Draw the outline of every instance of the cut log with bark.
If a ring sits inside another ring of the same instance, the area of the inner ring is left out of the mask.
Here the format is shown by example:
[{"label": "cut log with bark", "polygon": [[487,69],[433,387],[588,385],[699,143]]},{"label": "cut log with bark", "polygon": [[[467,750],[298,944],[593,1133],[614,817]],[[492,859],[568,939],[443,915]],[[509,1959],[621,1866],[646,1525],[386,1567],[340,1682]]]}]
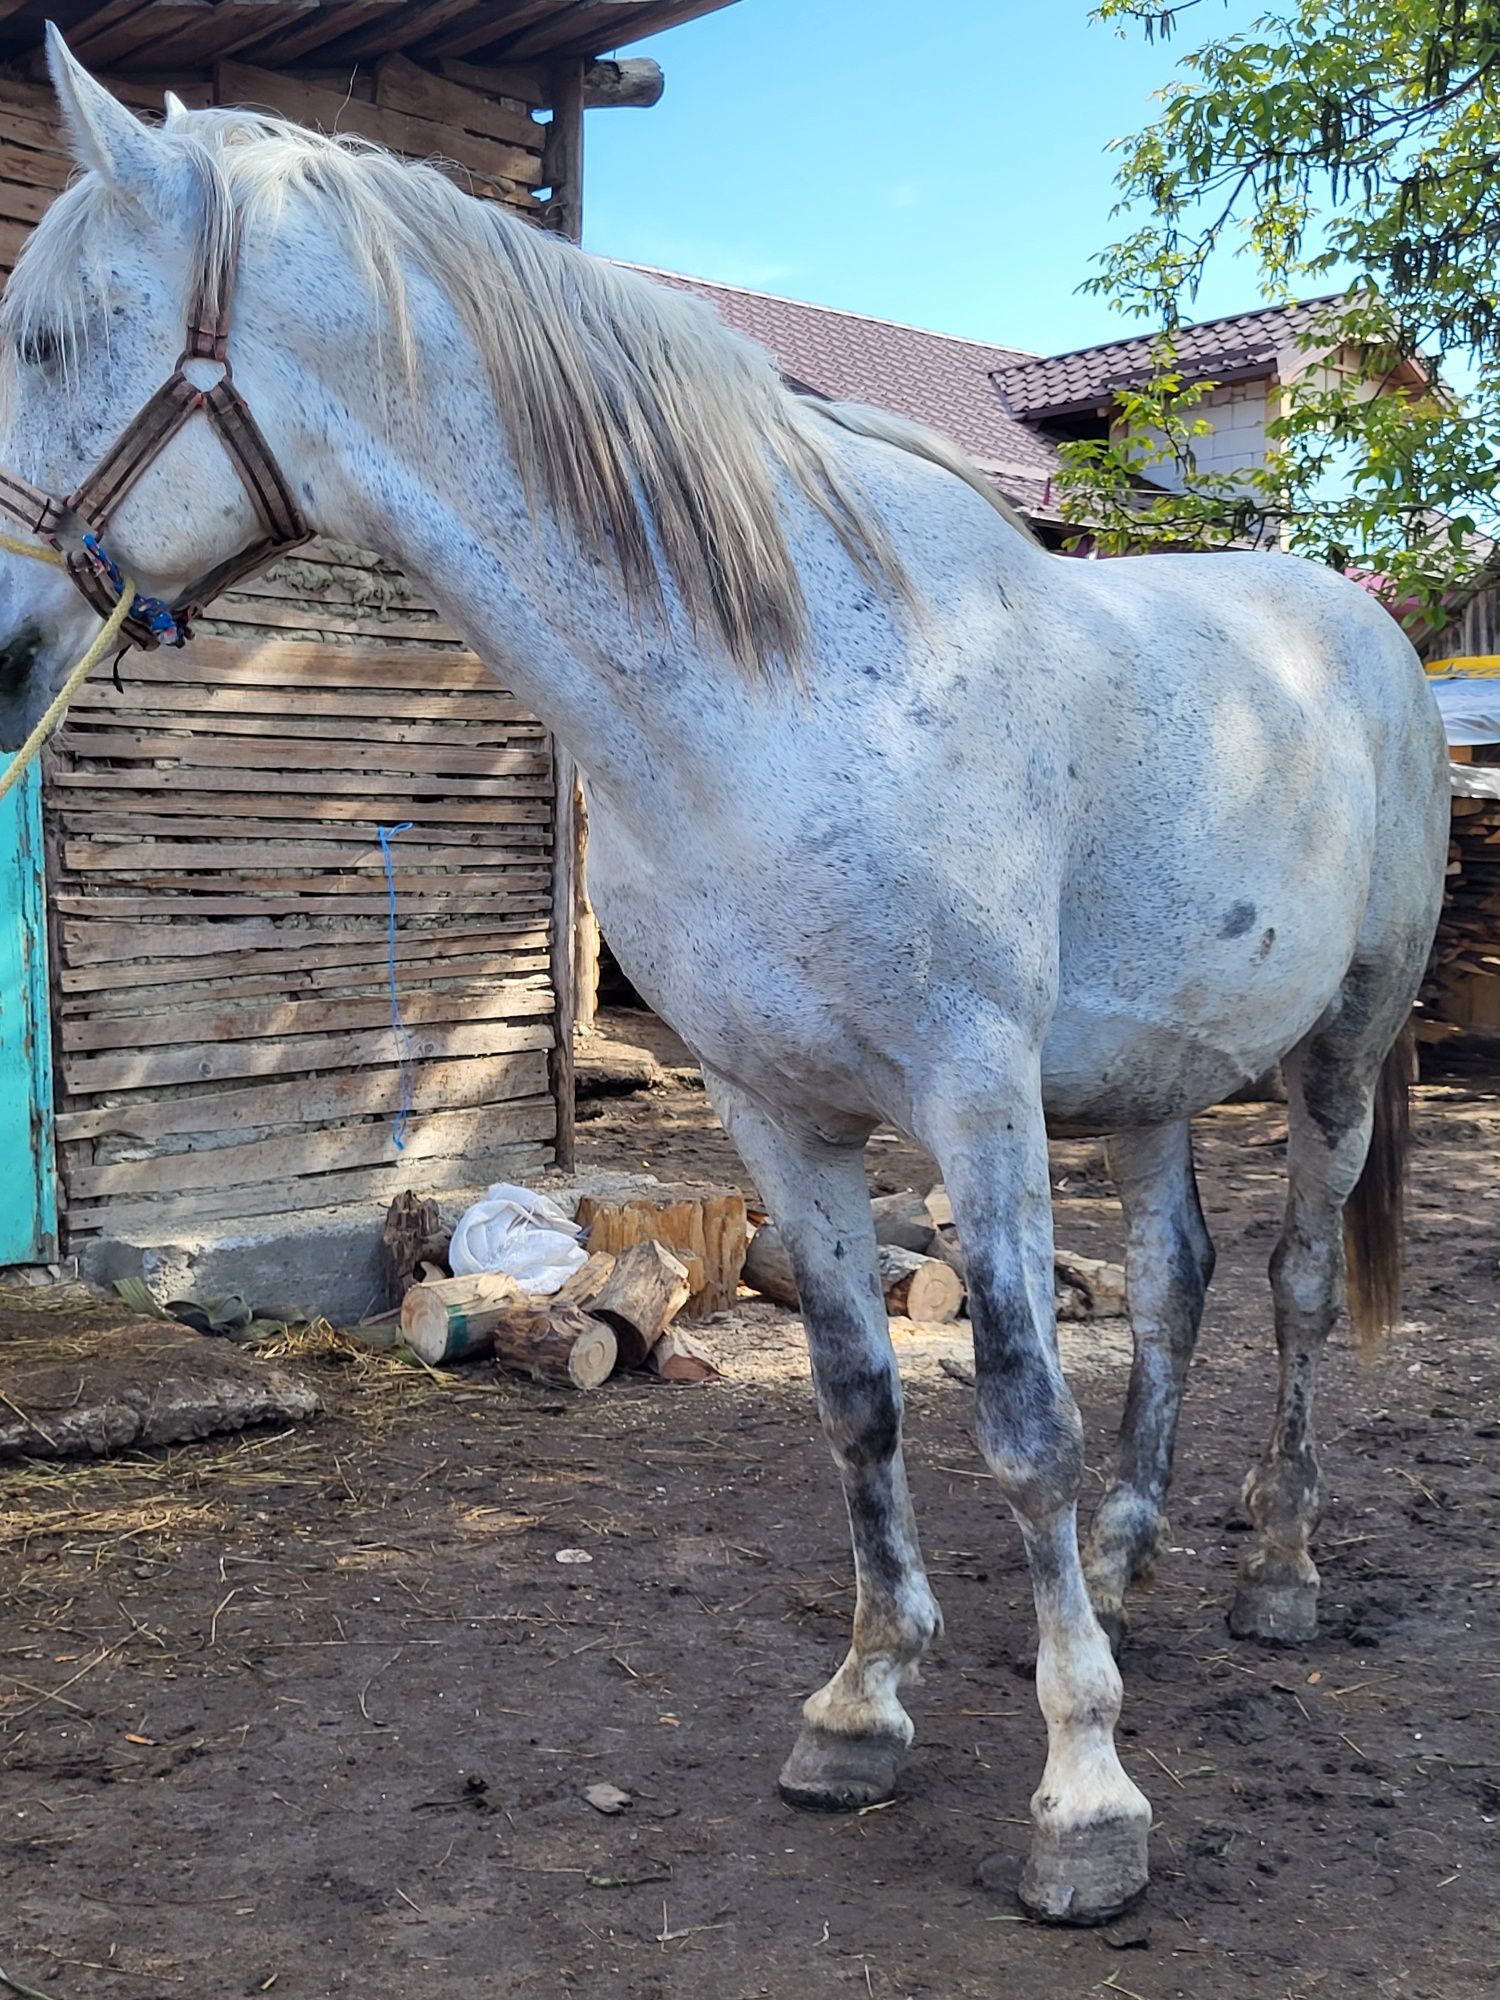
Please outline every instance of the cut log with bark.
[{"label": "cut log with bark", "polygon": [[618,1342],[613,1328],[578,1306],[545,1304],[512,1312],[495,1325],[493,1341],[496,1360],[503,1367],[528,1374],[535,1380],[583,1390],[598,1388],[614,1371],[618,1358]]},{"label": "cut log with bark", "polygon": [[[962,1281],[947,1264],[889,1244],[878,1246],[881,1285],[890,1313],[937,1323],[946,1323],[957,1317],[963,1306],[964,1290]],[[789,1256],[774,1224],[757,1229],[748,1248],[744,1269],[744,1283],[775,1302],[798,1310],[799,1300]]]},{"label": "cut log with bark", "polygon": [[1068,1319],[1126,1316],[1127,1310],[1126,1279],[1122,1266],[1073,1252],[1057,1252],[1054,1259],[1058,1317]]},{"label": "cut log with bark", "polygon": [[613,1372],[619,1352],[613,1327],[595,1319],[580,1306],[525,1294],[514,1280],[501,1274],[481,1274],[412,1287],[401,1307],[401,1332],[408,1345],[425,1361],[434,1366],[492,1354],[501,1365],[545,1382],[582,1389],[594,1389]]},{"label": "cut log with bark", "polygon": [[491,1351],[495,1326],[503,1316],[526,1304],[527,1296],[512,1278],[503,1274],[483,1273],[412,1285],[401,1302],[400,1326],[403,1339],[421,1359],[434,1366],[481,1356]]},{"label": "cut log with bark", "polygon": [[619,1253],[642,1241],[661,1243],[686,1265],[690,1292],[680,1316],[686,1321],[704,1319],[730,1305],[736,1294],[745,1257],[748,1229],[745,1198],[738,1190],[720,1187],[666,1186],[619,1197],[581,1195],[574,1216],[585,1233],[589,1251]]},{"label": "cut log with bark", "polygon": [[589,1301],[586,1310],[610,1326],[617,1337],[621,1364],[629,1368],[641,1365],[691,1295],[686,1263],[658,1241],[643,1241],[619,1253],[601,1289]]},{"label": "cut log with bark", "polygon": [[927,1255],[933,1254],[931,1247],[936,1230],[923,1198],[913,1190],[874,1198],[871,1205],[877,1241]]},{"label": "cut log with bark", "polygon": [[648,1362],[649,1367],[664,1381],[676,1383],[701,1383],[718,1379],[721,1372],[701,1346],[682,1330],[674,1327],[667,1330],[652,1348]]},{"label": "cut log with bark", "polygon": [[390,1202],[377,1251],[385,1305],[398,1309],[409,1288],[418,1281],[419,1268],[424,1261],[443,1262],[446,1258],[446,1237],[437,1203],[405,1189]]},{"label": "cut log with bark", "polygon": [[553,1305],[571,1304],[586,1307],[596,1298],[612,1274],[617,1259],[612,1253],[596,1252],[570,1276],[552,1297]]},{"label": "cut log with bark", "polygon": [[925,1323],[946,1324],[956,1319],[964,1308],[965,1290],[962,1278],[945,1262],[893,1245],[881,1244],[878,1249],[880,1277],[888,1313]]}]

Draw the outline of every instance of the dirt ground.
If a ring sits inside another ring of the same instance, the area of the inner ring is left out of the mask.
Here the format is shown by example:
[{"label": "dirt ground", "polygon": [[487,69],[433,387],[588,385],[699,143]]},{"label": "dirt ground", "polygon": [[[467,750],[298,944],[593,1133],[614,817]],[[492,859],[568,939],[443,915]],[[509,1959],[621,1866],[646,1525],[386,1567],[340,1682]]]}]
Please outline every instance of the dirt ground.
[{"label": "dirt ground", "polygon": [[[908,1445],[915,1496],[949,1637],[909,1700],[919,1731],[897,1801],[850,1820],[797,1817],[777,1802],[773,1783],[802,1698],[842,1656],[852,1602],[845,1526],[791,1317],[757,1306],[716,1330],[727,1378],[690,1390],[633,1379],[572,1401],[471,1368],[447,1383],[334,1346],[299,1363],[329,1407],[321,1423],[82,1468],[32,1467],[0,1475],[0,1854],[0,1989],[72,2000],[153,1996],[725,2000],[955,1996],[1452,2000],[1500,1992],[1500,1618],[1499,1078],[1450,1070],[1419,1093],[1408,1325],[1374,1373],[1337,1346],[1324,1379],[1323,1631],[1315,1645],[1282,1653],[1227,1641],[1223,1614],[1245,1528],[1235,1496],[1268,1422],[1274,1366],[1263,1272],[1282,1189],[1274,1108],[1226,1108],[1202,1123],[1204,1202],[1221,1253],[1179,1453],[1172,1552],[1135,1603],[1121,1752],[1155,1806],[1154,1885],[1141,1917],[1101,1934],[1046,1930],[973,1881],[980,1856],[1020,1850],[1044,1741],[1029,1679],[1033,1619],[1018,1540],[972,1443],[969,1392],[928,1364],[923,1337],[897,1326],[911,1369]],[[741,1176],[698,1091],[674,1070],[666,1090],[608,1106],[580,1129],[585,1162],[684,1176]],[[1117,1249],[1117,1218],[1091,1145],[1054,1148],[1060,1241],[1096,1255]],[[1124,1383],[1125,1341],[1112,1323],[1069,1340],[1097,1489]],[[874,1144],[876,1186],[920,1185],[926,1168],[899,1143]],[[629,1809],[605,1818],[581,1794],[601,1782],[630,1793]]]}]

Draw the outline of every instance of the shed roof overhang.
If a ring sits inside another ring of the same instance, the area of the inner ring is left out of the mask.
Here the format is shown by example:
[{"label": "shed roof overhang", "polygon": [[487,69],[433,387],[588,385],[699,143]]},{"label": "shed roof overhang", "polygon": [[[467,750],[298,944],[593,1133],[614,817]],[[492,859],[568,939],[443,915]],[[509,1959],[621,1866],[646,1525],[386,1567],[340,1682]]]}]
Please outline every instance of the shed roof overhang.
[{"label": "shed roof overhang", "polygon": [[733,0],[0,0],[0,60],[33,58],[40,49],[45,19],[56,21],[81,61],[103,71],[152,73],[200,72],[230,57],[267,68],[328,67],[398,53],[420,58],[500,65],[527,65],[567,57],[597,55],[715,11]]}]

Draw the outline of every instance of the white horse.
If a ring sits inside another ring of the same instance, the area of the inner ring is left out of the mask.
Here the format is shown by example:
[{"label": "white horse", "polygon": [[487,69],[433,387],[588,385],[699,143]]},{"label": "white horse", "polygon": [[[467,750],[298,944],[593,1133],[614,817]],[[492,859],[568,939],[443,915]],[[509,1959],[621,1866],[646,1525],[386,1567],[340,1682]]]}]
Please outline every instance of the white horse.
[{"label": "white horse", "polygon": [[[901,1457],[901,1395],[878,1284],[862,1148],[887,1119],[938,1159],[967,1252],[981,1445],[1025,1538],[1039,1625],[1037,1689],[1049,1739],[1022,1899],[1048,1918],[1101,1921],[1143,1888],[1149,1808],[1115,1754],[1121,1681],[1102,1626],[1157,1546],[1181,1392],[1213,1257],[1195,1194],[1188,1119],[1283,1057],[1290,1091],[1289,1209],[1270,1270],[1282,1383],[1272,1436],[1246,1487],[1255,1528],[1231,1621],[1237,1634],[1305,1639],[1315,1622],[1313,1377],[1342,1292],[1341,1213],[1363,1170],[1386,1059],[1415,995],[1438,912],[1448,819],[1443,735],[1413,651],[1381,608],[1327,570],[1268,554],[1084,563],[1040,551],[948,445],[894,421],[810,404],[700,308],[463,195],[436,171],[239,112],[170,110],[158,132],[119,105],[52,40],[53,75],[84,175],[46,213],[4,302],[4,463],[66,492],[172,367],[193,286],[239,228],[234,374],[313,528],[393,558],[576,755],[591,784],[599,916],[630,978],[700,1057],[709,1089],[793,1255],[823,1419],[847,1496],[859,1590],[850,1652],[810,1701],[780,1784],[795,1804],[845,1808],[888,1796],[913,1728],[897,1694],[941,1625],[923,1570]],[[1096,1519],[1086,1575],[1075,1528],[1083,1445],[1054,1330],[1047,1130],[1105,1135],[1125,1210],[1135,1362],[1116,1473]],[[264,524],[208,426],[187,423],[137,481],[109,529],[117,560],[164,594],[247,546]],[[10,557],[0,572],[0,740],[17,742],[94,629],[95,616],[59,573]],[[1394,1311],[1396,1138],[1355,1206],[1356,1318],[1370,1328]]]}]

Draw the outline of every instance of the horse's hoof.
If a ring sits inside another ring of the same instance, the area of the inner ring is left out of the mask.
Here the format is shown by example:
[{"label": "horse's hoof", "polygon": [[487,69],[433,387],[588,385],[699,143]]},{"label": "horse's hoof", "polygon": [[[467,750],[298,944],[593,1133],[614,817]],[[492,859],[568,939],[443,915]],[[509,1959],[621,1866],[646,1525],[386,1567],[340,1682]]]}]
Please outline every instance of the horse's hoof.
[{"label": "horse's hoof", "polygon": [[804,1724],[777,1781],[780,1795],[787,1804],[803,1811],[850,1812],[891,1799],[907,1742],[899,1734],[844,1735],[813,1724]]},{"label": "horse's hoof", "polygon": [[1139,1902],[1148,1883],[1149,1808],[1144,1816],[1118,1814],[1083,1826],[1070,1828],[1037,1827],[1017,1893],[1024,1909],[1037,1921],[1088,1928],[1110,1923]]},{"label": "horse's hoof", "polygon": [[1298,1580],[1282,1583],[1240,1582],[1227,1622],[1233,1637],[1280,1645],[1299,1645],[1313,1640],[1317,1634],[1318,1583],[1314,1580]]}]

